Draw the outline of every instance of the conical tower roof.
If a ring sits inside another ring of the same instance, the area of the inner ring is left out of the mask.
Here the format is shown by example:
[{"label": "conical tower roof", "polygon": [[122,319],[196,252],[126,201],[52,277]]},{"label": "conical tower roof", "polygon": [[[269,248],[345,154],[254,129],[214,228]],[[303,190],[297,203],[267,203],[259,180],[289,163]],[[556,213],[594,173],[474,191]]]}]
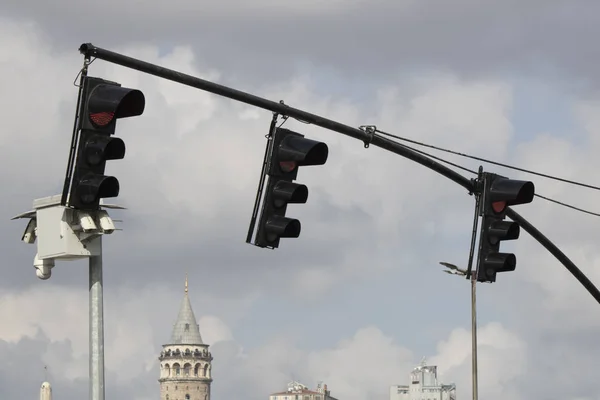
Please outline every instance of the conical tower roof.
[{"label": "conical tower roof", "polygon": [[192,309],[188,294],[188,286],[187,275],[186,273],[185,290],[185,294],[180,309],[177,320],[173,328],[170,344],[177,344],[200,345],[204,344],[200,332],[194,313]]}]

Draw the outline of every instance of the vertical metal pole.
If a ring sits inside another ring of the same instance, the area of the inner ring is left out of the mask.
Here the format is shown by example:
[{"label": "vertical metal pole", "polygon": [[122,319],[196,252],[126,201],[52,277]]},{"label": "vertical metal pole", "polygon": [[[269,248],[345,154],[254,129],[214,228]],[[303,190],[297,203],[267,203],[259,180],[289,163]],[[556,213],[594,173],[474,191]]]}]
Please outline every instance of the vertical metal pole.
[{"label": "vertical metal pole", "polygon": [[89,258],[89,378],[90,380],[89,385],[90,400],[105,400],[104,371],[104,343],[103,320],[103,290],[102,267],[102,236],[93,240],[98,241],[100,252],[100,256],[93,256]]},{"label": "vertical metal pole", "polygon": [[477,369],[478,371],[477,360],[477,329],[476,306],[476,291],[477,275],[472,273],[471,280],[471,302],[472,324],[472,382],[473,400],[478,400],[478,376]]},{"label": "vertical metal pole", "polygon": [[253,235],[257,217],[259,212],[261,198],[265,180],[265,176],[268,170],[268,165],[270,153],[270,148],[273,142],[272,138],[276,130],[276,124],[278,120],[279,114],[273,112],[273,115],[268,134],[264,136],[267,139],[261,173],[257,190],[257,193],[254,207],[247,235],[246,243],[250,244]]},{"label": "vertical metal pole", "polygon": [[[479,396],[478,391],[477,378],[477,318],[477,276],[479,272],[479,259],[481,256],[481,236],[480,234],[479,246],[479,250],[477,253],[477,260],[475,266],[475,273],[471,275],[471,346],[473,377],[473,400],[477,400]],[[475,221],[473,224],[473,240],[471,246],[471,250],[474,250],[475,229],[477,226],[477,221],[482,212],[484,202],[485,190],[481,190],[476,194],[475,209]],[[480,190],[482,183],[485,187],[485,177],[483,171],[483,166],[480,165],[477,175],[477,181],[476,185]],[[471,271],[471,265],[469,265],[469,271]],[[480,228],[483,229],[483,224]]]},{"label": "vertical metal pole", "polygon": [[481,252],[481,240],[480,243],[479,250],[477,256],[475,271],[472,274],[472,265],[478,219],[481,213],[482,206],[483,202],[482,197],[481,184],[484,183],[483,167],[480,165],[478,172],[478,177],[475,185],[476,191],[476,203],[473,227],[471,246],[467,276],[470,274],[471,284],[471,298],[472,352],[472,396],[473,400],[478,400],[478,378],[477,335],[476,299],[476,288],[479,264]]}]

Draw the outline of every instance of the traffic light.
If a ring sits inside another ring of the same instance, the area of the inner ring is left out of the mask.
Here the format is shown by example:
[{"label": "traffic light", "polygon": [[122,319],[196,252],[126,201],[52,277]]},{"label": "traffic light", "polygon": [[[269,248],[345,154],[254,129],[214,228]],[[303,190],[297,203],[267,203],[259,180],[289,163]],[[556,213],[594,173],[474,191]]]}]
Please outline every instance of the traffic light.
[{"label": "traffic light", "polygon": [[514,271],[516,267],[516,255],[509,253],[499,253],[501,241],[519,239],[520,227],[518,223],[504,220],[506,216],[506,210],[508,206],[530,203],[533,199],[535,190],[533,182],[513,180],[492,173],[484,173],[484,186],[482,204],[482,222],[479,247],[479,262],[477,270],[477,281],[482,282],[495,282],[497,272],[503,272]]},{"label": "traffic light", "polygon": [[142,92],[135,89],[123,88],[120,84],[93,77],[86,77],[84,83],[84,90],[80,115],[80,131],[69,201],[69,205],[76,209],[85,210],[98,210],[100,198],[118,197],[120,187],[117,178],[104,175],[106,161],[123,159],[125,155],[125,143],[119,138],[111,137],[115,132],[117,119],[141,115],[145,106],[145,98]]},{"label": "traffic light", "polygon": [[277,248],[281,238],[298,238],[301,230],[301,224],[299,220],[285,217],[288,204],[301,204],[306,203],[308,196],[308,190],[307,186],[293,182],[297,177],[299,166],[323,165],[327,161],[328,153],[328,146],[324,143],[307,139],[301,134],[282,128],[277,128],[273,136],[273,141],[268,170],[268,180],[260,219],[255,244],[260,247]]}]

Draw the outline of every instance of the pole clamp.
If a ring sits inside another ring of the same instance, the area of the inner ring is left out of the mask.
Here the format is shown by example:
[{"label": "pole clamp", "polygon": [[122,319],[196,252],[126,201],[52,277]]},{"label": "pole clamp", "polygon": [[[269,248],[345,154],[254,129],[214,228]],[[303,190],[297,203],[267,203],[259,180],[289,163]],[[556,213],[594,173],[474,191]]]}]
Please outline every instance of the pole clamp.
[{"label": "pole clamp", "polygon": [[365,148],[369,148],[370,143],[372,143],[376,130],[377,132],[377,127],[374,125],[362,125],[358,128],[366,133],[367,133],[368,137],[367,139],[363,140]]}]

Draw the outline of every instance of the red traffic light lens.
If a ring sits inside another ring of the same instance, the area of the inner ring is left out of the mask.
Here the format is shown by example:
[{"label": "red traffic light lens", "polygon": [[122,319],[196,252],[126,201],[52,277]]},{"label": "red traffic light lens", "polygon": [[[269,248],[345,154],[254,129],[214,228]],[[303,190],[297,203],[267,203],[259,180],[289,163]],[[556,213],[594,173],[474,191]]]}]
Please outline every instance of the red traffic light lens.
[{"label": "red traffic light lens", "polygon": [[96,113],[90,113],[89,117],[92,122],[97,126],[105,126],[109,124],[110,124],[114,117],[114,112],[100,112]]},{"label": "red traffic light lens", "polygon": [[492,208],[495,213],[500,213],[504,211],[507,206],[507,202],[505,201],[499,201],[491,203]]},{"label": "red traffic light lens", "polygon": [[278,163],[281,170],[285,173],[288,173],[294,170],[297,166],[297,162],[293,161],[283,161]]}]

